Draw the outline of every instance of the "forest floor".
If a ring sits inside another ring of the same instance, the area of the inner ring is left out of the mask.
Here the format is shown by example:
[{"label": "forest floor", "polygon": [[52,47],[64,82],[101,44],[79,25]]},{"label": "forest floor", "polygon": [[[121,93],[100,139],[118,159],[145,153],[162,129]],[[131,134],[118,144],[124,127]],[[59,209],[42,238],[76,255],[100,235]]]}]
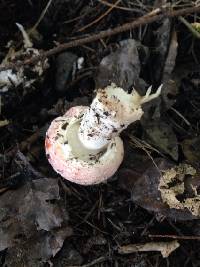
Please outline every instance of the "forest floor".
[{"label": "forest floor", "polygon": [[[198,12],[184,12],[178,16],[169,12],[195,7],[199,1],[166,1],[143,0],[131,1],[97,0],[93,1],[67,0],[9,0],[0,2],[0,132],[0,266],[17,267],[51,266],[62,267],[107,267],[179,267],[200,267],[200,128],[200,20]],[[95,89],[103,88],[113,82],[128,92],[135,90],[142,96],[151,84],[153,93],[162,83],[162,91],[160,97],[143,106],[144,114],[141,120],[129,126],[121,135],[124,142],[125,156],[122,164],[115,175],[102,184],[90,186],[81,186],[65,180],[54,171],[46,158],[44,144],[45,134],[52,120],[66,112],[71,106],[90,104],[95,94]],[[24,45],[22,34],[16,23],[22,24],[34,47],[42,55],[52,48],[56,48],[49,57],[40,59],[39,72],[33,68],[37,62],[25,64],[24,61],[32,56]],[[11,79],[2,83],[3,68],[12,62],[13,74],[23,72],[22,79],[19,83]],[[128,28],[114,33],[113,28],[129,23]],[[135,26],[130,23],[145,15],[142,22]],[[69,48],[58,51],[61,44],[70,42]],[[89,38],[106,30],[111,30],[104,35],[97,35],[95,40]],[[81,43],[75,43],[82,38],[86,40]],[[18,64],[19,60],[23,60],[23,64]]]}]

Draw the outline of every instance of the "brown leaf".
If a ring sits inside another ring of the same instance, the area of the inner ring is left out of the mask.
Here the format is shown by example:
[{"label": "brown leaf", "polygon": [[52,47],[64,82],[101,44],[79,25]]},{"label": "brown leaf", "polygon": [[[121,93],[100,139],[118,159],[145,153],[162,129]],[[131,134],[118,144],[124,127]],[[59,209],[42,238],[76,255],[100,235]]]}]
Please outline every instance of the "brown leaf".
[{"label": "brown leaf", "polygon": [[193,164],[197,165],[199,164],[200,154],[200,137],[194,137],[196,138],[189,139],[185,139],[181,144],[181,145],[184,155],[189,162]]},{"label": "brown leaf", "polygon": [[172,72],[175,66],[176,59],[177,53],[178,44],[177,39],[177,35],[175,31],[176,30],[173,30],[169,47],[168,52],[168,54],[165,63],[164,67],[163,72],[162,82],[164,82],[170,79],[171,75]]},{"label": "brown leaf", "polygon": [[139,46],[138,42],[133,39],[128,39],[120,42],[120,47],[114,52],[103,58],[100,64],[96,81],[97,88],[102,88],[108,85],[112,82],[126,90],[130,89],[131,86],[133,86],[133,83],[138,81],[140,72],[140,63],[138,51],[138,46]]},{"label": "brown leaf", "polygon": [[[175,220],[187,220],[196,219],[200,217],[200,216],[196,216],[190,211],[186,208],[170,208],[168,204],[163,201],[161,193],[159,189],[160,184],[161,180],[162,174],[176,166],[172,163],[164,159],[155,159],[154,163],[150,160],[141,166],[137,167],[137,163],[134,167],[133,164],[131,168],[132,169],[124,168],[119,171],[119,182],[122,188],[130,192],[131,192],[133,201],[137,204],[146,209],[154,212],[159,213],[165,216],[170,217]],[[177,200],[182,197],[183,198],[188,196],[186,195],[190,193],[186,185],[183,195],[177,196]],[[184,180],[189,182],[190,186],[195,187],[195,178],[188,181],[187,176],[184,175]],[[173,180],[170,186],[173,191]],[[176,176],[174,179],[176,180]]]},{"label": "brown leaf", "polygon": [[15,247],[9,248],[6,254],[5,265],[8,267],[18,266],[23,267],[33,267],[44,266],[44,262],[49,262],[51,257],[54,257],[61,248],[66,237],[70,236],[73,233],[69,227],[66,227],[61,230],[56,230],[49,232],[43,231],[45,232],[38,232],[33,236],[31,238]]},{"label": "brown leaf", "polygon": [[162,83],[162,79],[163,73],[164,68],[168,52],[168,48],[170,43],[171,33],[171,20],[168,18],[164,18],[161,22],[160,26],[158,28],[154,33],[155,33],[154,39],[155,41],[153,53],[152,63],[150,67],[150,71],[156,83]]},{"label": "brown leaf", "polygon": [[148,142],[157,148],[161,152],[165,153],[171,156],[174,160],[178,160],[178,148],[177,139],[175,134],[171,126],[165,122],[160,120],[158,121],[153,121],[149,122],[144,126],[145,134],[145,141]]},{"label": "brown leaf", "polygon": [[37,234],[41,230],[49,231],[55,228],[60,228],[62,224],[66,224],[68,217],[67,213],[64,210],[61,205],[58,204],[59,196],[59,188],[57,182],[57,180],[53,179],[44,178],[28,182],[23,186],[16,190],[8,191],[1,196],[0,207],[0,251],[13,246],[26,240]]}]

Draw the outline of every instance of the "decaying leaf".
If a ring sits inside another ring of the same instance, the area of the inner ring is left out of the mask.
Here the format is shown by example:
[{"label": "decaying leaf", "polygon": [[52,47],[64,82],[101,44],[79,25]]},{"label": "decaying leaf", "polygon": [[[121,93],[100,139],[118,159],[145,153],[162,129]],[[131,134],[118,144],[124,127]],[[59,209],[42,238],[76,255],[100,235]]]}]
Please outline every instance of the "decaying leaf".
[{"label": "decaying leaf", "polygon": [[170,43],[168,51],[168,54],[165,63],[164,67],[163,72],[162,82],[164,82],[170,79],[171,74],[175,66],[175,64],[177,53],[178,44],[177,39],[177,35],[174,29],[171,36],[171,38]]},{"label": "decaying leaf", "polygon": [[121,246],[118,250],[118,253],[123,254],[128,254],[136,252],[156,251],[160,251],[163,257],[163,258],[167,258],[173,251],[177,249],[180,245],[178,242],[179,241],[173,240],[175,241],[163,242],[151,242],[144,244],[130,244],[125,246]]},{"label": "decaying leaf", "polygon": [[171,39],[169,47],[167,56],[165,62],[163,70],[162,79],[163,86],[162,95],[162,99],[165,106],[165,109],[169,109],[175,102],[176,95],[178,94],[178,85],[176,81],[176,77],[173,76],[173,71],[175,67],[177,52],[178,46],[177,35],[175,31],[176,30],[173,30]]},{"label": "decaying leaf", "polygon": [[76,64],[76,63],[78,56],[72,53],[67,51],[68,52],[64,52],[58,55],[56,61],[56,77],[55,89],[59,91],[65,91],[67,87],[66,85],[69,80],[74,64]]},{"label": "decaying leaf", "polygon": [[[167,171],[177,167],[175,164],[165,159],[159,158],[161,159],[154,159],[153,163],[151,159],[147,159],[140,164],[136,161],[131,164],[131,168],[122,168],[119,172],[119,182],[122,188],[130,192],[131,192],[133,201],[137,204],[146,209],[160,214],[171,218],[178,221],[187,220],[197,219],[200,217],[199,214],[197,216],[197,208],[191,213],[192,207],[188,208],[191,204],[195,203],[196,199],[196,190],[200,183],[199,174],[188,178],[188,176],[184,174],[182,178],[184,182],[184,193],[178,196],[177,200],[186,202],[186,206],[182,208],[170,207],[162,198],[161,193],[159,189],[161,180],[163,176]],[[173,183],[170,183],[170,186],[173,186]],[[195,198],[193,201],[192,198]],[[188,200],[186,201],[186,197]]]},{"label": "decaying leaf", "polygon": [[199,163],[200,155],[200,137],[194,137],[196,138],[189,139],[185,139],[181,144],[182,149],[185,157],[186,157],[187,161],[188,161],[193,164],[197,164]]},{"label": "decaying leaf", "polygon": [[[1,196],[0,207],[0,251],[1,251],[7,248],[11,248],[17,259],[21,261],[23,257],[33,259],[35,256],[36,262],[40,257],[40,261],[45,261],[56,254],[58,250],[62,247],[65,237],[71,235],[71,229],[67,226],[68,216],[61,203],[58,203],[59,199],[59,189],[57,181],[56,179],[43,178],[28,182],[24,185],[16,190],[10,190],[6,192]],[[27,262],[25,266],[34,266]],[[39,251],[42,244],[44,249],[37,253]],[[30,252],[34,245],[34,253]],[[8,262],[13,259],[6,258]],[[11,265],[9,266],[24,266],[22,265]]]},{"label": "decaying leaf", "polygon": [[5,262],[5,266],[10,267],[16,266],[25,267],[35,267],[44,266],[44,262],[49,262],[51,257],[54,257],[61,248],[66,237],[70,236],[72,233],[71,228],[65,227],[60,230],[54,230],[50,232],[42,231],[44,232],[37,232],[34,236],[20,244],[7,250]]},{"label": "decaying leaf", "polygon": [[62,250],[58,253],[54,259],[52,259],[53,265],[53,266],[57,267],[72,266],[81,266],[84,260],[80,253],[75,249],[71,241],[70,240],[66,240],[63,245]]},{"label": "decaying leaf", "polygon": [[129,90],[131,86],[133,86],[139,80],[140,68],[140,62],[139,58],[138,49],[139,43],[133,39],[128,39],[120,42],[120,47],[114,52],[103,58],[100,64],[96,81],[96,88],[102,88],[106,86],[112,82],[121,87],[125,90]]},{"label": "decaying leaf", "polygon": [[193,215],[198,216],[200,216],[200,196],[197,192],[197,188],[193,187],[192,188],[193,192],[193,196],[187,196],[187,194],[185,194],[185,183],[184,178],[188,175],[192,176],[196,174],[196,170],[190,165],[186,164],[181,164],[165,171],[160,180],[159,189],[161,193],[162,200],[163,202],[168,204],[170,208],[179,209],[183,209],[181,210],[188,209]]},{"label": "decaying leaf", "polygon": [[153,59],[153,65],[152,63],[150,67],[151,67],[150,71],[151,71],[154,78],[156,82],[160,84],[162,81],[163,72],[165,64],[166,58],[167,58],[168,50],[170,42],[171,34],[171,20],[168,18],[164,18],[161,23],[157,30],[154,32],[155,34],[154,38],[155,42],[153,53],[154,54]]},{"label": "decaying leaf", "polygon": [[163,19],[161,24],[155,33],[155,51],[153,51],[153,63],[150,67],[150,71],[152,71],[152,76],[155,80],[155,82],[159,84],[163,84],[162,94],[162,98],[165,109],[169,109],[175,102],[174,97],[177,93],[178,87],[176,83],[176,79],[173,76],[173,71],[175,67],[178,48],[178,44],[176,31],[172,29],[172,21],[168,18]]},{"label": "decaying leaf", "polygon": [[163,85],[163,88],[161,96],[162,96],[162,100],[164,108],[164,110],[167,110],[171,108],[176,102],[176,97],[179,91],[179,85],[177,81],[176,77],[173,77],[173,78],[166,81],[165,82]]},{"label": "decaying leaf", "polygon": [[148,122],[145,126],[145,140],[156,147],[161,152],[168,154],[175,160],[179,159],[178,158],[178,148],[177,139],[175,134],[171,126],[163,121],[159,120],[160,121],[156,121]]}]

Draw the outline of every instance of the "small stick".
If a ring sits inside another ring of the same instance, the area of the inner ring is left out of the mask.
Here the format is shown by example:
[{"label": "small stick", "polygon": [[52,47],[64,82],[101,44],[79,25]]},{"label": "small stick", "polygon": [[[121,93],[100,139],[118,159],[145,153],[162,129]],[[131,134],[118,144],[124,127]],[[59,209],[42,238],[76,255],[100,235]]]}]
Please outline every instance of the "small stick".
[{"label": "small stick", "polygon": [[167,17],[172,18],[185,15],[196,12],[200,12],[200,5],[183,9],[166,11],[164,14],[162,9],[156,9],[157,12],[151,12],[129,23],[126,23],[120,26],[116,27],[112,29],[108,29],[96,34],[91,35],[88,37],[83,37],[79,39],[74,40],[67,43],[60,44],[60,45],[56,47],[44,52],[37,56],[35,56],[29,59],[15,63],[10,63],[0,67],[0,71],[8,69],[15,69],[24,65],[27,65],[36,64],[38,61],[43,60],[46,58],[62,52],[69,48],[80,46],[84,45],[85,44],[93,42],[103,38],[112,36],[144,25],[152,23],[162,18],[163,18],[163,16]]},{"label": "small stick", "polygon": [[199,39],[200,39],[200,33],[197,31],[195,29],[189,22],[188,23],[186,19],[185,19],[181,16],[180,15],[179,19],[190,31],[193,35],[195,37]]},{"label": "small stick", "polygon": [[118,249],[118,253],[121,254],[129,254],[137,252],[143,252],[154,251],[158,251],[162,253],[163,258],[167,258],[173,251],[177,249],[180,245],[176,240],[172,241],[164,242],[151,242],[143,244],[131,244],[119,247]]},{"label": "small stick", "polygon": [[52,0],[49,0],[46,6],[42,12],[39,18],[35,24],[31,29],[31,31],[32,31],[36,30],[39,25],[43,19],[45,15],[47,12],[47,11],[52,3]]},{"label": "small stick", "polygon": [[186,240],[200,240],[200,236],[186,236],[170,235],[161,235],[157,234],[153,235],[149,234],[148,237],[153,238],[169,238],[173,239]]},{"label": "small stick", "polygon": [[82,265],[71,265],[67,267],[90,267],[95,265],[96,267],[96,265],[105,261],[108,260],[108,256],[102,256],[98,258],[89,263]]},{"label": "small stick", "polygon": [[116,3],[115,3],[104,13],[95,20],[88,24],[83,27],[76,32],[81,32],[95,24],[101,20],[111,12],[118,4],[119,2],[120,4],[121,0],[117,0]]}]

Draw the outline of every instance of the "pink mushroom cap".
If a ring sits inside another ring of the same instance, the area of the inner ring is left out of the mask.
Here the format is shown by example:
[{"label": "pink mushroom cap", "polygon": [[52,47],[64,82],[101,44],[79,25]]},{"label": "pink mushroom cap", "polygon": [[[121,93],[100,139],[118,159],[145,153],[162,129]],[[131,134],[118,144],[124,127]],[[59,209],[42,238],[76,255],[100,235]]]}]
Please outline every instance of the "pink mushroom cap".
[{"label": "pink mushroom cap", "polygon": [[53,120],[47,132],[45,142],[46,154],[49,162],[57,173],[58,173],[64,178],[72,182],[80,184],[85,185],[97,184],[106,180],[114,174],[120,165],[123,159],[124,153],[123,143],[120,137],[114,137],[103,151],[92,157],[87,160],[80,159],[75,155],[73,155],[73,150],[70,145],[70,140],[67,140],[65,133],[70,125],[81,122],[81,118],[88,107],[82,106],[76,106],[68,110],[64,115]]}]

